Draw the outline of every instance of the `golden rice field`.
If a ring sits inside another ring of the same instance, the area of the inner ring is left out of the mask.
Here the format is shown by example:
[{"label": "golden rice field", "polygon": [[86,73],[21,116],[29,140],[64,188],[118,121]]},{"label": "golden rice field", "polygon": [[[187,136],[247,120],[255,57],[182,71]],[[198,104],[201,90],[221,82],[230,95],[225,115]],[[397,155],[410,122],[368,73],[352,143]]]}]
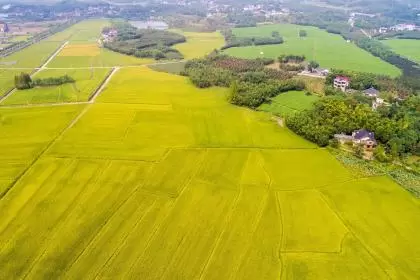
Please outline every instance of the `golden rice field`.
[{"label": "golden rice field", "polygon": [[178,44],[173,47],[182,53],[185,59],[190,59],[202,57],[210,53],[215,49],[219,49],[225,44],[224,39],[221,33],[217,31],[218,32],[186,32],[179,30],[172,30],[185,36],[187,41],[184,43]]},{"label": "golden rice field", "polygon": [[231,106],[226,100],[227,89],[215,88],[203,90],[193,87],[186,78],[143,68],[123,68],[115,74],[105,90],[93,104],[20,108],[0,108],[0,179],[0,263],[2,279],[308,279],[417,279],[419,274],[420,242],[418,236],[420,221],[420,202],[387,177],[360,178],[341,165],[327,150],[321,149],[281,127],[266,113]]}]

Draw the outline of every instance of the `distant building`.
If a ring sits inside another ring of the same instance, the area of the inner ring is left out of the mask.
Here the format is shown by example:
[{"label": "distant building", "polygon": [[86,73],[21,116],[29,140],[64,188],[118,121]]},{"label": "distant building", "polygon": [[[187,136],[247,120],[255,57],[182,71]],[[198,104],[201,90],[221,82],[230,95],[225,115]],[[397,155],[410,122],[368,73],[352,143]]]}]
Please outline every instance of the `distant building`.
[{"label": "distant building", "polygon": [[380,27],[378,30],[379,33],[382,34],[387,33],[388,32],[388,28],[386,27]]},{"label": "distant building", "polygon": [[342,76],[337,76],[334,80],[334,88],[339,89],[344,92],[345,92],[348,87],[349,87],[350,83],[350,79],[348,77]]},{"label": "distant building", "polygon": [[374,87],[370,87],[370,88],[363,91],[363,94],[369,97],[374,98],[378,97],[378,96],[380,92],[376,89]]},{"label": "distant building", "polygon": [[8,24],[5,22],[0,22],[0,32],[3,33],[8,33],[10,30]]},{"label": "distant building", "polygon": [[380,98],[377,97],[372,103],[372,110],[378,110],[376,109],[382,106],[391,106],[391,104],[387,103],[384,99]]},{"label": "distant building", "polygon": [[370,150],[374,149],[377,145],[377,142],[375,138],[374,133],[369,131],[365,129],[361,129],[353,132],[352,135],[340,134],[335,134],[334,137],[336,139],[342,144],[348,143],[352,143],[354,145],[361,145],[363,146],[365,150]]},{"label": "distant building", "polygon": [[399,24],[397,25],[396,25],[390,28],[391,30],[398,31],[413,31],[417,29],[416,25],[414,24]]}]

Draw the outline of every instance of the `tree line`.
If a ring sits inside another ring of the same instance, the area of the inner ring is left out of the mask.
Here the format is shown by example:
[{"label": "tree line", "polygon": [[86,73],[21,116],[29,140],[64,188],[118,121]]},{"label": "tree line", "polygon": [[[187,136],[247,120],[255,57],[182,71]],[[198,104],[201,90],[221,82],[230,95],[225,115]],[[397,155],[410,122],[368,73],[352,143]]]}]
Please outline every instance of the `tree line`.
[{"label": "tree line", "polygon": [[268,45],[281,44],[285,41],[283,39],[277,31],[273,31],[270,38],[266,36],[264,37],[238,37],[234,34],[233,33],[231,29],[227,29],[222,31],[222,35],[224,36],[226,44],[220,48],[223,50],[234,47],[252,46],[255,45],[255,46],[262,45]]},{"label": "tree line", "polygon": [[31,89],[29,88],[37,87],[41,87],[56,86],[69,83],[74,83],[75,81],[73,78],[68,75],[66,75],[58,77],[53,77],[32,79],[30,75],[26,73],[21,73],[20,75],[16,75],[15,78],[15,87],[20,90]]}]

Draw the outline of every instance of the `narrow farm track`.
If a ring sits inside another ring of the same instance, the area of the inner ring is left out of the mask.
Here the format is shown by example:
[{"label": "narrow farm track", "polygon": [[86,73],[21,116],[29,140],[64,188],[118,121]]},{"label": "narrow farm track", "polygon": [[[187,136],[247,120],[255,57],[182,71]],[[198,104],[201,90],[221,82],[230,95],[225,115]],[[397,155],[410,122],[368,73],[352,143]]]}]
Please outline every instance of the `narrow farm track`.
[{"label": "narrow farm track", "polygon": [[114,75],[120,68],[118,67],[114,67],[111,72],[99,88],[99,89],[94,92],[91,98],[89,98],[89,102],[91,103],[95,102],[96,99],[101,92],[105,89],[107,85]]}]

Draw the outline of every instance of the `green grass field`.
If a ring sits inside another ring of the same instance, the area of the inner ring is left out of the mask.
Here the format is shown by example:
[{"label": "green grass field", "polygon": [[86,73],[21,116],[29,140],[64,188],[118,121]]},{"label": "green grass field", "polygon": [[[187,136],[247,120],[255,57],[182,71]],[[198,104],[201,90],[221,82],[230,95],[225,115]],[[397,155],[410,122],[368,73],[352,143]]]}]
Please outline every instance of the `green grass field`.
[{"label": "green grass field", "polygon": [[287,116],[287,115],[302,111],[310,108],[315,101],[319,99],[319,97],[315,95],[307,95],[302,91],[291,91],[279,95],[273,98],[269,104],[263,104],[257,109],[259,110],[272,113],[276,115],[283,116]]},{"label": "green grass field", "polygon": [[[321,67],[342,69],[349,70],[396,76],[400,75],[400,70],[394,66],[385,62],[361,49],[352,43],[347,43],[343,38],[338,35],[331,34],[314,27],[285,24],[279,25],[265,25],[256,27],[244,28],[234,28],[233,32],[237,37],[266,36],[271,36],[271,31],[278,31],[285,41],[282,45],[277,45],[253,46],[247,47],[231,48],[225,51],[227,54],[240,57],[249,58],[265,57],[276,58],[283,54],[305,55],[308,60],[315,60],[319,62]],[[298,34],[301,29],[306,30],[308,35],[304,38],[300,38]]]},{"label": "green grass field", "polygon": [[44,70],[36,74],[33,78],[43,78],[58,77],[68,75],[77,81],[75,83],[60,85],[61,86],[40,87],[27,90],[17,90],[6,99],[4,101],[2,105],[32,104],[43,103],[51,103],[74,102],[87,101],[89,98],[105,79],[110,71],[110,69],[97,68],[95,69],[59,70]]},{"label": "green grass field", "polygon": [[415,62],[420,63],[420,40],[408,39],[390,39],[392,40],[388,40],[380,41],[383,43],[389,46],[392,50],[398,54],[408,58],[409,59]]},{"label": "green grass field", "polygon": [[[0,153],[0,214],[0,256],[1,278],[8,279],[254,279],[416,279],[420,273],[419,256],[420,202],[387,177],[361,177],[348,170],[326,150],[317,147],[277,124],[270,114],[232,106],[226,100],[228,90],[224,88],[197,89],[184,77],[154,71],[146,67],[120,69],[94,103],[85,105],[46,106],[29,108],[0,108],[0,148],[6,152]],[[289,92],[286,101],[298,108],[305,106],[300,93]]]}]

